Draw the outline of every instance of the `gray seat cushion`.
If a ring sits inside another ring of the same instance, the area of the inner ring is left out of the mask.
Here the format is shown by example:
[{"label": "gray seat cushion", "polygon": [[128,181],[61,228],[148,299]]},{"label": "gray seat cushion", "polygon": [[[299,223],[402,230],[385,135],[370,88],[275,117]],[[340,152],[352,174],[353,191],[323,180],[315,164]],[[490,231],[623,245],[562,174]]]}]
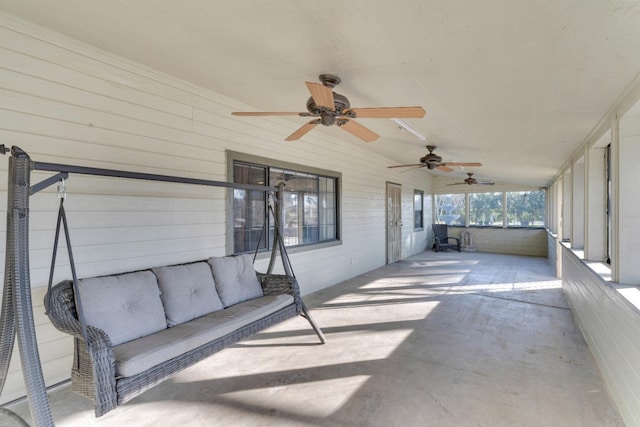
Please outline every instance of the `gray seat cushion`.
[{"label": "gray seat cushion", "polygon": [[204,315],[211,312],[223,309],[222,303],[217,293],[210,266],[205,262],[200,262],[189,264],[154,268],[153,271],[157,278],[161,293],[160,297],[163,303],[168,325],[171,327]]},{"label": "gray seat cushion", "polygon": [[127,377],[132,376],[145,371],[152,367],[223,336],[292,304],[294,299],[288,293],[279,295],[266,296],[246,301],[222,310],[214,312],[190,321],[145,337],[116,346],[114,350],[116,361],[116,375]]},{"label": "gray seat cushion", "polygon": [[247,254],[242,255],[223,257],[212,257],[208,261],[211,266],[216,285],[216,288],[224,306],[228,307],[243,301],[263,296],[263,292],[255,271],[251,256]]},{"label": "gray seat cushion", "polygon": [[155,275],[149,270],[118,275],[84,279],[79,280],[78,289],[86,323],[107,332],[113,346],[166,329],[167,325],[163,306],[160,297],[160,293]]}]

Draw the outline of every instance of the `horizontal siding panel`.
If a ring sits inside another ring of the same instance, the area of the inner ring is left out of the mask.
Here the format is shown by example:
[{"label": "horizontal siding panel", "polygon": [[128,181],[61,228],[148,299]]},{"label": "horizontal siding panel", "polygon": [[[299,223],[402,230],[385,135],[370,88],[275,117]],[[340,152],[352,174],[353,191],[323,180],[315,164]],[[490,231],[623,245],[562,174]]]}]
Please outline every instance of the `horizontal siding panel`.
[{"label": "horizontal siding panel", "polygon": [[[47,360],[42,362],[42,370],[46,386],[52,386],[68,379],[70,376],[72,361],[72,356],[62,357],[62,358]],[[21,370],[15,370],[12,365],[12,374],[8,375],[2,395],[2,402],[8,402],[23,397],[25,393],[24,391],[25,387]],[[19,358],[13,358],[10,364],[20,363]],[[65,343],[59,343],[60,346],[65,345]],[[41,359],[43,359],[42,351],[41,353]]]},{"label": "horizontal siding panel", "polygon": [[[126,90],[114,96],[125,99],[129,92],[137,93],[142,92],[154,96],[153,102],[148,103],[150,107],[163,103],[183,108],[187,105],[194,105],[206,110],[222,103],[239,103],[219,94],[213,93],[160,72],[143,67],[134,62],[113,55],[107,52],[99,51],[85,44],[57,34],[53,34],[44,29],[27,28],[19,22],[3,20],[2,27],[6,29],[4,45],[32,57],[41,59],[47,63],[56,64],[62,67],[60,74],[74,74],[96,77]],[[87,87],[100,86],[98,82],[93,82]]]},{"label": "horizontal siding panel", "polygon": [[563,287],[574,316],[594,355],[613,396],[625,420],[633,420],[640,404],[640,310],[634,307],[609,284],[605,282],[573,254],[569,249],[563,248],[562,260],[563,278]]},{"label": "horizontal siding panel", "polygon": [[[211,238],[222,240],[220,234],[216,235],[216,231],[224,230],[224,224],[207,226],[188,224],[180,225],[123,227],[95,228],[81,232],[76,229],[71,231],[73,248],[84,252],[88,247],[99,246],[137,243],[151,241],[158,241],[182,239]],[[30,245],[31,249],[42,248],[51,249],[54,236],[53,230],[46,231],[30,231]]]},{"label": "horizontal siding panel", "polygon": [[209,138],[203,135],[166,126],[137,120],[126,117],[80,107],[31,95],[23,94],[6,90],[0,88],[1,107],[9,111],[26,112],[35,116],[39,116],[77,124],[93,128],[112,130],[127,134],[148,136],[156,139],[178,143],[183,143],[188,140],[191,145],[202,147],[208,147],[211,143]]},{"label": "horizontal siding panel", "polygon": [[0,53],[5,60],[3,62],[8,69],[45,80],[81,89],[86,91],[137,104],[179,116],[190,118],[192,114],[192,109],[189,105],[145,91],[137,89],[135,84],[131,85],[124,78],[117,81],[113,78],[113,74],[105,73],[106,78],[102,78],[95,71],[102,73],[106,64],[95,63],[94,72],[78,71],[69,67],[69,64],[78,63],[77,59],[66,62],[60,62],[55,59],[47,60],[50,54],[51,45],[36,43],[46,55],[44,60],[34,54],[33,49],[27,49],[22,52],[15,50],[21,48],[11,44],[11,39],[14,34],[0,26],[1,33],[0,38],[1,42]]},{"label": "horizontal siding panel", "polygon": [[[170,191],[166,197],[148,196],[132,196],[112,194],[83,194],[75,195],[68,190],[65,202],[65,207],[70,218],[77,213],[81,215],[92,212],[129,212],[133,215],[137,212],[163,212],[169,217],[172,212],[183,212],[187,211],[204,212],[214,212],[223,210],[224,202],[218,199],[208,198],[183,198],[172,196]],[[30,208],[36,212],[42,206],[43,210],[58,211],[58,204],[57,193],[51,193],[43,196],[38,195],[30,198]],[[148,188],[162,186],[170,187],[178,184],[144,182],[140,181],[133,182],[126,180],[119,180],[123,188],[115,187],[111,189],[111,193],[118,191],[124,192],[131,186],[141,185]],[[215,189],[219,198],[225,190]],[[184,186],[188,189],[198,190],[197,186]],[[71,185],[67,180],[67,188]]]},{"label": "horizontal siding panel", "polygon": [[[110,260],[113,262],[138,257],[142,254],[149,256],[157,255],[165,253],[174,253],[192,250],[196,248],[205,248],[216,247],[215,242],[224,240],[214,235],[206,236],[200,235],[195,237],[158,238],[142,241],[130,241],[88,246],[81,246],[74,245],[74,256],[76,264],[80,265],[93,262]],[[49,262],[44,262],[48,258],[50,259],[51,250],[31,250],[32,264],[32,268],[36,269],[49,266]],[[60,252],[61,262],[64,255]]]},{"label": "horizontal siding panel", "polygon": [[[206,225],[223,223],[219,210],[189,210],[184,206],[179,210],[147,211],[142,214],[134,212],[118,211],[109,211],[107,215],[104,211],[96,211],[68,212],[69,224],[72,235],[77,231],[98,226],[119,228],[124,227],[132,227],[175,226],[188,224],[195,225]],[[53,235],[57,211],[32,211],[29,218],[38,226],[31,227],[31,232],[46,231]],[[3,225],[2,232],[5,226]]]},{"label": "horizontal siding panel", "polygon": [[[41,358],[45,357],[52,360],[72,357],[73,353],[72,346],[72,337],[66,334],[60,335],[61,334],[51,335],[50,341],[45,341],[40,338],[42,336],[47,336],[48,328],[44,326],[38,329],[38,348]],[[18,363],[13,363],[14,360],[20,360],[18,345],[15,345],[12,356],[12,361],[10,373],[13,374],[22,375],[21,365]],[[61,341],[69,343],[69,345],[61,345]],[[49,327],[53,331],[57,332],[53,326]],[[69,363],[69,368],[72,366]]]},{"label": "horizontal siding panel", "polygon": [[[135,134],[76,123],[35,115],[25,112],[18,112],[10,110],[4,110],[0,108],[0,129],[17,133],[23,133],[37,137],[54,138],[65,141],[77,142],[94,146],[105,146],[107,152],[109,147],[122,148],[128,151],[128,155],[119,157],[112,162],[120,165],[119,169],[127,169],[127,166],[136,165],[142,162],[148,153],[162,154],[162,164],[169,164],[170,154],[174,155],[178,158],[212,160],[222,151],[222,147],[217,147],[209,141],[199,145],[191,143],[187,140],[178,142],[156,137],[148,134]],[[11,139],[11,145],[19,145],[35,158],[36,154],[56,155],[56,149],[50,154],[48,150],[40,151],[43,144],[18,144],[19,140]],[[73,149],[73,145],[68,145],[59,156],[76,162],[93,158],[78,156]],[[111,168],[103,164],[102,168]],[[39,147],[34,150],[29,147]],[[29,139],[22,141],[29,143]],[[131,162],[134,158],[138,162]]]},{"label": "horizontal siding panel", "polygon": [[6,69],[0,69],[0,87],[6,90],[38,97],[74,106],[86,108],[125,117],[133,118],[145,122],[164,125],[187,131],[192,130],[192,120],[186,117],[178,116],[148,107],[82,90],[74,87],[53,82]]}]

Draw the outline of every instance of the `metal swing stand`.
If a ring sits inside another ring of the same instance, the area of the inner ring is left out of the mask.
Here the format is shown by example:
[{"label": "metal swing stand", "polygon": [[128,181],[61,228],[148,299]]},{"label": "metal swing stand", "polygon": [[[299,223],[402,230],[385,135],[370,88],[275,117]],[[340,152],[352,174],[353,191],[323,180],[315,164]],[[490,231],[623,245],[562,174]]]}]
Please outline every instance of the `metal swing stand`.
[{"label": "metal swing stand", "polygon": [[[54,426],[42,372],[36,339],[31,298],[29,255],[29,207],[31,162],[27,154],[14,146],[9,162],[9,178],[7,202],[7,220],[5,274],[2,309],[0,321],[0,393],[4,387],[7,376],[15,337],[17,339],[30,410],[35,426]],[[0,150],[5,155],[8,150],[1,144]]]},{"label": "metal swing stand", "polygon": [[[70,173],[101,176],[180,183],[272,192],[276,191],[275,187],[252,185],[161,175],[37,162],[33,162],[25,151],[14,145],[10,150],[0,143],[0,154],[12,153],[9,159],[9,179],[8,186],[5,272],[3,297],[0,314],[0,395],[4,387],[7,377],[15,338],[17,338],[23,374],[25,382],[30,412],[35,426],[42,427],[54,426],[41,367],[36,338],[31,297],[29,254],[29,197],[42,190],[67,178]],[[278,202],[274,213],[275,223],[275,235],[269,268],[269,273],[273,268],[279,250],[286,275],[295,278],[280,230],[282,215],[281,208],[284,195],[284,183],[278,187]],[[302,316],[307,319],[322,343],[327,342],[324,334],[312,318],[306,306],[302,302]],[[30,176],[32,170],[50,171],[58,173],[31,187]]]},{"label": "metal swing stand", "polygon": [[[272,204],[269,204],[269,209],[276,220],[274,221],[275,235],[273,248],[267,273],[271,273],[274,265],[278,250],[280,251],[283,267],[286,275],[295,278],[295,276],[286,248],[281,231],[282,217],[283,213],[281,208],[284,204],[284,183],[280,183],[277,192],[279,199],[274,212]],[[301,301],[302,311],[301,315],[309,322],[323,345],[327,341],[322,331],[310,315],[304,301]]]}]

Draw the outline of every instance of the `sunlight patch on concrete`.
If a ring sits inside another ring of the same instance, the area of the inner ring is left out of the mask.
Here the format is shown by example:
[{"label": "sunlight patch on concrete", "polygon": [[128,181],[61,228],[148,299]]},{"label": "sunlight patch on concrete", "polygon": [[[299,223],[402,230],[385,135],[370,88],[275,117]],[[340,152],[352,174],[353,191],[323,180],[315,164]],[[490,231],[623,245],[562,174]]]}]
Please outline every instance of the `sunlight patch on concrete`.
[{"label": "sunlight patch on concrete", "polygon": [[511,283],[487,284],[459,285],[451,287],[451,286],[430,287],[430,290],[437,291],[446,291],[449,293],[461,294],[483,292],[496,292],[519,291],[527,291],[551,289],[559,289],[563,286],[560,280],[553,280],[551,281],[517,282]]}]

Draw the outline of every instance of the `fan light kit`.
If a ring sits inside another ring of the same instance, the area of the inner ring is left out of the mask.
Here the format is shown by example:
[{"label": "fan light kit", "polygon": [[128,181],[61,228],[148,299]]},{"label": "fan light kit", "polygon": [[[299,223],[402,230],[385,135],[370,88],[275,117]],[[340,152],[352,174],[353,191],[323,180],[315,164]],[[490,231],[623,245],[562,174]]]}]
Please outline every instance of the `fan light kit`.
[{"label": "fan light kit", "polygon": [[450,172],[454,170],[451,166],[476,167],[482,166],[482,163],[472,162],[443,162],[441,156],[437,155],[433,152],[437,147],[433,145],[427,145],[426,147],[429,152],[428,154],[420,158],[418,164],[412,164],[389,166],[387,168],[395,168],[410,167],[419,168],[426,167],[430,170],[436,169],[445,172]]},{"label": "fan light kit", "polygon": [[232,112],[236,116],[290,116],[295,115],[303,117],[315,117],[305,124],[288,137],[287,142],[299,139],[320,123],[325,126],[336,125],[366,142],[372,142],[380,136],[353,119],[360,118],[387,118],[391,119],[404,118],[422,118],[426,113],[422,106],[408,107],[351,108],[349,100],[345,96],[335,93],[332,89],[342,81],[339,77],[331,74],[322,74],[318,77],[322,83],[306,82],[306,86],[311,95],[306,104],[307,112]]}]

